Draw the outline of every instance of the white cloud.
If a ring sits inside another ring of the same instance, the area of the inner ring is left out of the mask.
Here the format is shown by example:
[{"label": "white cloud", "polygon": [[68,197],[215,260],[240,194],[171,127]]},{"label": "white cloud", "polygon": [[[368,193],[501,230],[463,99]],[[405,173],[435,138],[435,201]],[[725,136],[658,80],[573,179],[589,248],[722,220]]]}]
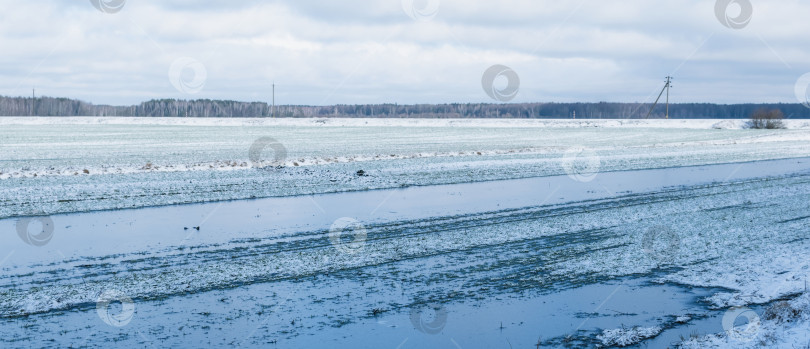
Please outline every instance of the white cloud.
[{"label": "white cloud", "polygon": [[[793,89],[796,79],[810,70],[810,23],[803,18],[810,10],[810,3],[794,0],[755,2],[752,22],[742,30],[727,29],[715,18],[714,1],[696,0],[682,1],[508,0],[502,1],[442,0],[437,16],[431,22],[416,22],[403,12],[400,0],[366,1],[129,1],[118,14],[99,13],[88,1],[45,0],[33,2],[6,2],[0,17],[0,95],[27,95],[34,86],[42,94],[80,98],[96,103],[129,104],[152,98],[216,98],[269,101],[270,84],[277,83],[277,101],[286,104],[491,102],[480,86],[481,73],[493,64],[511,66],[521,77],[521,90],[514,102],[545,101],[643,101],[661,85],[664,75],[675,73],[674,102],[794,102]],[[177,57],[193,57],[204,64],[209,75],[203,92],[187,96],[174,89],[167,76],[169,67]]]}]

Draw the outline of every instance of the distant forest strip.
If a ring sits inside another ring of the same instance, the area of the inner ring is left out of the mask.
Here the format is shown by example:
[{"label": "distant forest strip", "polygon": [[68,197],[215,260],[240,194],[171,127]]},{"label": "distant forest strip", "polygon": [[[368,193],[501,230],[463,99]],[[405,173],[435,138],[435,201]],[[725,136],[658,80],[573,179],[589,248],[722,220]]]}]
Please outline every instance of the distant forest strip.
[{"label": "distant forest strip", "polygon": [[[311,118],[316,117],[383,118],[566,118],[589,119],[610,118],[615,119],[628,118],[637,119],[646,117],[651,107],[650,103],[531,103],[509,104],[436,104],[402,105],[394,104],[314,106],[280,105],[273,107],[265,102],[244,102],[220,100],[177,100],[171,99],[153,100],[130,106],[96,105],[74,99],[45,97],[32,98],[0,96],[0,116],[126,116],[149,117],[267,117]],[[670,118],[689,119],[711,118],[716,119],[730,119],[749,118],[754,111],[763,108],[781,110],[788,119],[810,119],[810,109],[801,104],[734,104],[680,103],[670,105]],[[665,106],[659,104],[649,118],[664,118]]]}]

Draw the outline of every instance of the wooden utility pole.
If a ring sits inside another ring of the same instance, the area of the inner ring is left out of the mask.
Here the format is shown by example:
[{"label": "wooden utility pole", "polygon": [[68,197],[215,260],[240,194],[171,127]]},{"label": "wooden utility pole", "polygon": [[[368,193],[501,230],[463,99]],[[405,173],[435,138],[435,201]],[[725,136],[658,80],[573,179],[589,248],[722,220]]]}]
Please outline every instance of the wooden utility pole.
[{"label": "wooden utility pole", "polygon": [[671,87],[671,81],[672,77],[671,76],[667,76],[666,85],[667,92],[666,109],[666,119],[670,118],[669,117],[669,91]]},{"label": "wooden utility pole", "polygon": [[665,91],[667,92],[666,103],[666,117],[668,120],[669,114],[669,90],[671,87],[671,80],[673,79],[671,76],[667,76],[666,79],[664,88],[662,89],[654,103],[652,107],[644,119],[649,118],[649,117],[653,111]]},{"label": "wooden utility pole", "polygon": [[272,108],[271,110],[272,118],[275,118],[275,85],[273,81],[272,90]]},{"label": "wooden utility pole", "polygon": [[32,89],[32,95],[31,112],[31,116],[34,116],[35,102],[35,89],[36,88]]}]

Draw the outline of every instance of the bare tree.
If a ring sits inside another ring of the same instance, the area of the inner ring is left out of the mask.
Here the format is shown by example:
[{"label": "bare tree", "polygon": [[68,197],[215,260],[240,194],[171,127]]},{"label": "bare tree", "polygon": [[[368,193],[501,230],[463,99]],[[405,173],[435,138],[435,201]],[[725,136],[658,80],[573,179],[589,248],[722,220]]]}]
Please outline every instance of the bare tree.
[{"label": "bare tree", "polygon": [[756,129],[782,129],[786,128],[782,120],[784,119],[784,115],[780,109],[767,109],[763,108],[755,111],[751,116],[751,118],[748,124],[749,128]]}]

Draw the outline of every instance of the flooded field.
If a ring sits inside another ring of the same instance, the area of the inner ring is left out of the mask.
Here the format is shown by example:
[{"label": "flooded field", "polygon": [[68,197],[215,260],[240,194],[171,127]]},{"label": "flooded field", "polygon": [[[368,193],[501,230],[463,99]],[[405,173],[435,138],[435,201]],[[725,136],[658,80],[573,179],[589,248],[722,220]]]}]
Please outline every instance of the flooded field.
[{"label": "flooded field", "polygon": [[459,348],[492,347],[571,347],[615,343],[630,331],[646,335],[655,346],[670,345],[692,335],[723,332],[722,318],[730,306],[763,304],[802,291],[809,262],[803,260],[810,189],[809,158],[606,173],[583,181],[569,175],[437,186],[78,213],[0,220],[3,235],[0,309],[2,341],[11,346],[63,347],[113,342],[130,345],[322,347]]}]

